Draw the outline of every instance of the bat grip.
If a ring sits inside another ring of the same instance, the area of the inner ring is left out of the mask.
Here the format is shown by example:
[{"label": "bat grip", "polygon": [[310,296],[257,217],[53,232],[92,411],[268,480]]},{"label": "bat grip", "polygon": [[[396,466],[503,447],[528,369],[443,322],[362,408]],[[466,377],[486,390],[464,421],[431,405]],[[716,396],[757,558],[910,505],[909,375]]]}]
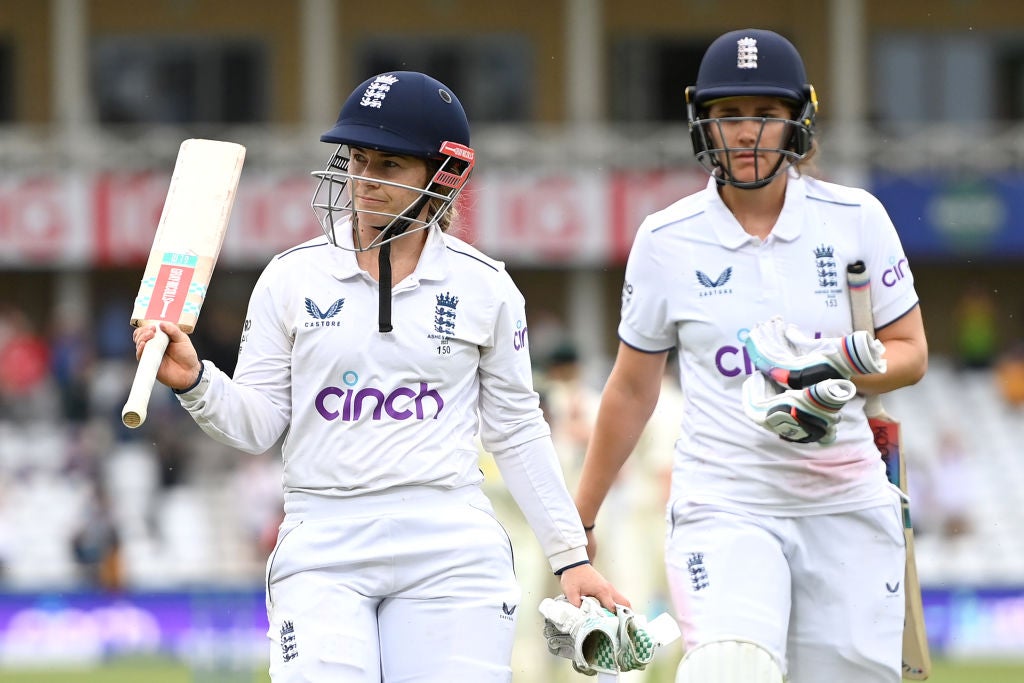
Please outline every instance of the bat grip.
[{"label": "bat grip", "polygon": [[139,427],[146,420],[148,404],[160,365],[169,342],[169,336],[161,330],[159,325],[155,325],[155,337],[147,342],[141,355],[135,376],[126,402],[122,411],[122,421],[125,426],[133,429]]}]

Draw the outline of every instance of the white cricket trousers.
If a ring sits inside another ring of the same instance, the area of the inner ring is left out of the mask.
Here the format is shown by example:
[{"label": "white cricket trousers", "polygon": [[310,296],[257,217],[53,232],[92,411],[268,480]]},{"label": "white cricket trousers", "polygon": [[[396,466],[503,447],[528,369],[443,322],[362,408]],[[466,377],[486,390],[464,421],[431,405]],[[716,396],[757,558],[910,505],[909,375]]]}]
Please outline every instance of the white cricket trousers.
[{"label": "white cricket trousers", "polygon": [[797,517],[774,517],[708,505],[681,502],[671,507],[666,550],[668,579],[686,648],[728,636],[754,641],[770,652],[787,676],[788,683],[899,683],[901,679],[905,546],[899,501],[894,491],[892,504],[858,511]]},{"label": "white cricket trousers", "polygon": [[425,487],[407,487],[400,490],[348,499],[289,493],[277,544],[267,563],[267,600],[270,646],[270,673],[273,683],[405,683],[510,682],[511,658],[520,594],[514,573],[511,544],[484,494],[476,486],[451,491]]}]

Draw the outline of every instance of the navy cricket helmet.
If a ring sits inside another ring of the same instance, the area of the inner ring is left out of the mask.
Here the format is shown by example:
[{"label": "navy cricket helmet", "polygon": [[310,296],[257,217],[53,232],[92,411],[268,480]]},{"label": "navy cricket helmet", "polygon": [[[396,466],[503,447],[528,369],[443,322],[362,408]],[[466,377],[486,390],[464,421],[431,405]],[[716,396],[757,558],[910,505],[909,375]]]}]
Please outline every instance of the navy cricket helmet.
[{"label": "navy cricket helmet", "polygon": [[334,127],[319,137],[322,142],[342,144],[424,158],[442,159],[441,145],[447,141],[467,146],[471,143],[468,119],[461,103],[452,91],[440,81],[422,73],[406,71],[396,71],[378,75],[366,80],[352,92],[344,104]]},{"label": "navy cricket helmet", "polygon": [[[463,107],[453,92],[438,80],[418,72],[396,71],[379,74],[364,81],[346,98],[334,127],[322,135],[319,140],[337,145],[324,170],[312,174],[320,180],[311,205],[323,230],[334,245],[361,251],[377,248],[401,236],[439,224],[444,231],[451,219],[451,208],[469,178],[475,162],[475,153],[469,146],[469,124]],[[398,187],[419,192],[419,197],[397,215],[364,209],[357,212],[352,193],[353,182],[365,181],[396,185],[390,182],[351,173],[349,167],[352,147],[426,159],[431,175],[425,187]],[[380,216],[382,224],[374,227],[380,232],[371,242],[363,244],[356,230],[354,247],[347,247],[347,241],[337,239],[336,227],[355,223],[359,214]]]},{"label": "navy cricket helmet", "polygon": [[[720,182],[747,189],[764,186],[781,172],[784,160],[794,163],[805,158],[811,151],[818,103],[813,86],[808,83],[803,61],[798,51],[788,39],[772,31],[760,29],[743,29],[729,32],[714,40],[705,52],[699,68],[696,83],[685,90],[691,138],[698,161]],[[781,155],[778,163],[769,175],[753,182],[738,182],[729,173],[727,157],[728,148],[715,148],[709,129],[726,119],[705,119],[709,103],[716,100],[743,96],[761,96],[781,98],[792,104],[794,113],[784,147],[775,150]]]}]

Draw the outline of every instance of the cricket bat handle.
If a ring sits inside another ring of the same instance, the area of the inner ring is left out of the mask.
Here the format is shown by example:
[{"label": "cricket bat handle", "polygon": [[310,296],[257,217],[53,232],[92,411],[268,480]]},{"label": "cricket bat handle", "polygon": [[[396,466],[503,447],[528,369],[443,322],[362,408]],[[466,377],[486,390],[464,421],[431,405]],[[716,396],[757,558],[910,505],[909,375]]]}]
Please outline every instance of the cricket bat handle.
[{"label": "cricket bat handle", "polygon": [[122,410],[122,421],[125,426],[134,429],[142,425],[146,418],[148,405],[157,374],[165,352],[169,343],[169,336],[156,325],[154,338],[148,341],[143,350],[127,400]]}]

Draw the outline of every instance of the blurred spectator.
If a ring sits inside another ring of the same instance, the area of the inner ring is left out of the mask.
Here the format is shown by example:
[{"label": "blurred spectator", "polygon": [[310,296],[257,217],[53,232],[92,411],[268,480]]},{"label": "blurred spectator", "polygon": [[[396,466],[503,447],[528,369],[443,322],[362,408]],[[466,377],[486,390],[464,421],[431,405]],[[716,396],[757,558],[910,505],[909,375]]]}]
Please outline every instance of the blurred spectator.
[{"label": "blurred spectator", "polygon": [[238,502],[236,513],[253,550],[253,557],[263,559],[272,553],[277,540],[279,528],[283,518],[283,497],[281,485],[282,463],[277,452],[269,451],[260,455],[248,456],[241,460],[232,475],[231,487],[234,492],[233,498]]},{"label": "blurred spectator", "polygon": [[974,476],[959,433],[951,429],[945,429],[940,433],[935,462],[931,473],[933,502],[936,515],[937,530],[944,539],[952,540],[959,536],[969,534],[972,530],[970,512],[974,506]]},{"label": "blurred spectator", "polygon": [[202,324],[198,325],[192,336],[194,345],[201,357],[211,361],[228,375],[233,375],[237,360],[244,316],[244,302],[242,305],[242,313],[231,309],[228,305],[215,302],[208,302],[209,305],[204,306]]},{"label": "blurred spectator", "polygon": [[600,515],[597,534],[602,550],[598,557],[598,568],[617,585],[627,586],[635,609],[649,617],[670,609],[669,592],[663,563],[666,528],[666,506],[669,495],[675,443],[679,436],[683,409],[683,396],[680,386],[676,352],[672,351],[667,362],[658,401],[651,417],[646,424],[634,452],[624,466],[617,481],[609,492],[606,504],[608,512]]},{"label": "blurred spectator", "polygon": [[971,283],[966,288],[958,301],[954,312],[957,362],[958,368],[970,370],[991,368],[998,350],[997,307],[989,289],[978,283]]},{"label": "blurred spectator", "polygon": [[126,303],[120,291],[101,294],[100,299],[105,302],[101,307],[98,318],[98,323],[95,328],[97,352],[100,358],[129,359],[134,358],[134,350],[130,334],[125,333],[131,329],[129,321],[132,313],[132,307],[130,303]]},{"label": "blurred spectator", "polygon": [[996,364],[995,371],[998,389],[1003,399],[1009,407],[1016,409],[1024,406],[1024,342],[1020,342],[1000,356]]},{"label": "blurred spectator", "polygon": [[563,473],[572,492],[579,473],[590,437],[600,398],[599,392],[586,384],[583,379],[583,369],[575,346],[567,342],[563,342],[552,350],[545,362],[543,379],[538,388],[544,397],[547,418],[551,427],[553,440],[562,465]]},{"label": "blurred spectator", "polygon": [[80,426],[88,420],[91,414],[90,397],[90,390],[94,360],[94,352],[92,344],[85,332],[85,326],[80,314],[56,315],[50,345],[50,370],[60,393],[60,403],[64,419],[76,426]]},{"label": "blurred spectator", "polygon": [[93,494],[79,527],[72,536],[72,547],[73,557],[81,569],[85,580],[89,586],[108,591],[119,591],[123,585],[120,535],[111,514],[109,501],[101,486],[97,485],[93,487]]},{"label": "blurred spectator", "polygon": [[529,325],[528,332],[528,343],[534,367],[542,369],[560,347],[564,345],[567,333],[565,324],[557,314],[545,309],[528,310]]},{"label": "blurred spectator", "polygon": [[31,413],[35,402],[45,390],[45,381],[48,377],[49,349],[44,339],[36,332],[24,311],[9,305],[0,310],[0,414],[13,414],[20,416]]}]

